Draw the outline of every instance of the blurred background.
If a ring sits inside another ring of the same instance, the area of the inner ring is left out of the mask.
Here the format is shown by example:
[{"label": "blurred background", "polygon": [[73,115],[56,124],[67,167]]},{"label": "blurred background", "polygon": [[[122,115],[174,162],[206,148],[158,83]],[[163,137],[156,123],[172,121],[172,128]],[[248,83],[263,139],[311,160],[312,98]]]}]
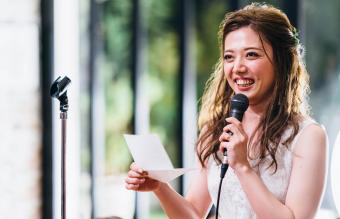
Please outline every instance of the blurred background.
[{"label": "blurred background", "polygon": [[[217,36],[218,27],[226,12],[238,9],[251,2],[243,0],[62,0],[0,0],[0,97],[1,103],[0,142],[0,165],[1,169],[0,192],[0,218],[60,219],[60,192],[61,140],[59,112],[59,102],[49,96],[50,84],[60,75],[66,75],[73,81],[68,90],[70,108],[68,112],[66,161],[67,201],[67,218],[107,218],[115,216],[120,218],[153,219],[166,218],[153,194],[129,192],[124,187],[124,178],[132,160],[123,137],[123,133],[155,133],[159,136],[175,167],[191,167],[195,164],[194,147],[197,132],[196,123],[199,101],[206,81],[212,71],[219,55]],[[336,0],[323,1],[315,0],[273,0],[267,2],[283,10],[299,30],[300,38],[306,50],[305,60],[311,79],[311,91],[310,101],[314,118],[326,127],[329,138],[329,170],[327,185],[318,218],[334,219],[340,216],[340,136],[340,71],[339,67],[340,1]],[[189,174],[172,181],[172,185],[180,194],[185,194],[190,178]]]}]

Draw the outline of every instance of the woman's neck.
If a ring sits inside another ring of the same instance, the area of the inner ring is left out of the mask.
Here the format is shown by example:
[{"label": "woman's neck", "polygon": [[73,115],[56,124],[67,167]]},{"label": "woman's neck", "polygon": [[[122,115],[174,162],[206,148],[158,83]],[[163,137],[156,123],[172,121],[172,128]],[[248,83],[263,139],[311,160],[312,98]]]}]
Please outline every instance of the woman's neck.
[{"label": "woman's neck", "polygon": [[249,106],[244,115],[244,116],[243,120],[247,122],[245,123],[258,123],[264,115],[265,111],[265,106],[255,105],[249,105]]},{"label": "woman's neck", "polygon": [[264,116],[265,112],[266,112],[267,104],[259,104],[253,105],[255,104],[250,104],[244,115],[242,123],[245,130],[248,136],[252,136],[256,131],[260,127],[258,127],[261,121]]},{"label": "woman's neck", "polygon": [[258,141],[258,139],[261,134],[260,128],[259,130],[259,125],[263,117],[265,112],[265,108],[263,107],[258,106],[254,107],[255,106],[250,105],[244,115],[242,122],[244,130],[248,136],[249,139],[248,146],[252,145],[250,146],[252,147],[248,148],[250,157],[254,158],[255,156],[256,158],[259,153],[259,148],[257,146],[253,145],[253,143]]},{"label": "woman's neck", "polygon": [[262,117],[263,119],[265,112],[266,114],[266,109],[267,109],[269,104],[268,100],[266,101],[261,101],[257,102],[251,101],[250,102],[249,106],[245,113],[245,119],[250,120],[251,122],[260,121]]}]

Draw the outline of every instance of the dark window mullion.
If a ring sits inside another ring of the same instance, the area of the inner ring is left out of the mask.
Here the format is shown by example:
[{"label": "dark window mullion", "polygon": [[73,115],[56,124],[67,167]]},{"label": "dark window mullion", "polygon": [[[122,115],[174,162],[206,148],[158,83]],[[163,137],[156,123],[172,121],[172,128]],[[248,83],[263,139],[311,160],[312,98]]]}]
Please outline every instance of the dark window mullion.
[{"label": "dark window mullion", "polygon": [[[133,95],[133,109],[132,126],[132,130],[134,134],[140,134],[144,132],[148,131],[149,124],[144,124],[145,122],[149,123],[148,118],[149,112],[145,112],[144,108],[146,103],[146,96],[145,89],[143,86],[143,82],[142,78],[146,63],[146,56],[147,54],[145,48],[147,45],[147,36],[145,22],[145,17],[143,5],[143,1],[139,0],[133,0],[132,3],[133,6],[132,11],[132,21],[131,25],[132,31],[132,52],[131,69],[132,75],[131,80]],[[136,193],[134,218],[145,217],[145,209],[150,207],[142,204],[146,196],[141,193]]]},{"label": "dark window mullion", "polygon": [[229,11],[233,11],[238,10],[240,6],[239,5],[239,0],[229,0],[228,3]]},{"label": "dark window mullion", "polygon": [[53,167],[52,126],[52,101],[49,92],[53,74],[53,56],[54,48],[53,44],[54,39],[53,34],[54,34],[53,15],[54,17],[53,8],[53,0],[41,0],[40,5],[41,26],[40,35],[40,77],[41,95],[42,129],[42,183],[42,218],[49,219],[53,219]]},{"label": "dark window mullion", "polygon": [[90,102],[89,113],[89,138],[90,164],[90,173],[91,183],[90,187],[91,209],[91,218],[94,219],[96,216],[96,194],[97,182],[96,184],[97,168],[98,162],[96,154],[96,135],[95,137],[96,120],[95,116],[97,111],[95,100],[98,87],[98,81],[97,60],[99,49],[100,35],[99,37],[100,31],[99,32],[100,25],[99,21],[100,13],[100,3],[95,0],[90,0],[90,4],[89,33],[89,79],[88,81],[89,85],[89,98]]},{"label": "dark window mullion", "polygon": [[282,6],[283,10],[287,15],[291,23],[294,27],[297,27],[298,23],[298,16],[299,0],[285,0],[283,1],[282,2]]}]

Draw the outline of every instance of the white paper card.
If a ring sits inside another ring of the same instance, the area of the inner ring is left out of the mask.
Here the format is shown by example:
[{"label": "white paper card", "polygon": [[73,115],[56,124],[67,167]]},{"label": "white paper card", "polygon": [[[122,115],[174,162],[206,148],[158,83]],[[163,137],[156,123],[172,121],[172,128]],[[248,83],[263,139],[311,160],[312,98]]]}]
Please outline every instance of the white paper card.
[{"label": "white paper card", "polygon": [[160,140],[156,135],[152,134],[132,135],[128,134],[124,134],[124,137],[127,143],[129,149],[136,164],[144,170],[148,172],[148,177],[164,182],[168,182],[185,173],[189,171],[194,170],[194,168],[173,168],[171,161],[162,144]]}]

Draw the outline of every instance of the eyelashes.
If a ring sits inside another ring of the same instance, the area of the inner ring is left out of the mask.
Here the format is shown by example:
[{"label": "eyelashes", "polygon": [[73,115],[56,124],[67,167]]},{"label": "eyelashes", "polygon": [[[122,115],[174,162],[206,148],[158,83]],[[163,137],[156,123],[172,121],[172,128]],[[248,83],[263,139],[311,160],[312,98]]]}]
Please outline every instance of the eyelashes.
[{"label": "eyelashes", "polygon": [[228,60],[232,59],[233,57],[230,55],[224,55],[223,59],[227,61]]},{"label": "eyelashes", "polygon": [[[247,52],[245,55],[246,58],[251,60],[260,57],[260,56],[261,55],[256,52],[250,51],[252,52]],[[223,59],[226,61],[232,61],[236,58],[231,54],[224,54]]]},{"label": "eyelashes", "polygon": [[247,52],[247,57],[259,57],[259,54],[255,52],[249,52],[248,54]]}]

